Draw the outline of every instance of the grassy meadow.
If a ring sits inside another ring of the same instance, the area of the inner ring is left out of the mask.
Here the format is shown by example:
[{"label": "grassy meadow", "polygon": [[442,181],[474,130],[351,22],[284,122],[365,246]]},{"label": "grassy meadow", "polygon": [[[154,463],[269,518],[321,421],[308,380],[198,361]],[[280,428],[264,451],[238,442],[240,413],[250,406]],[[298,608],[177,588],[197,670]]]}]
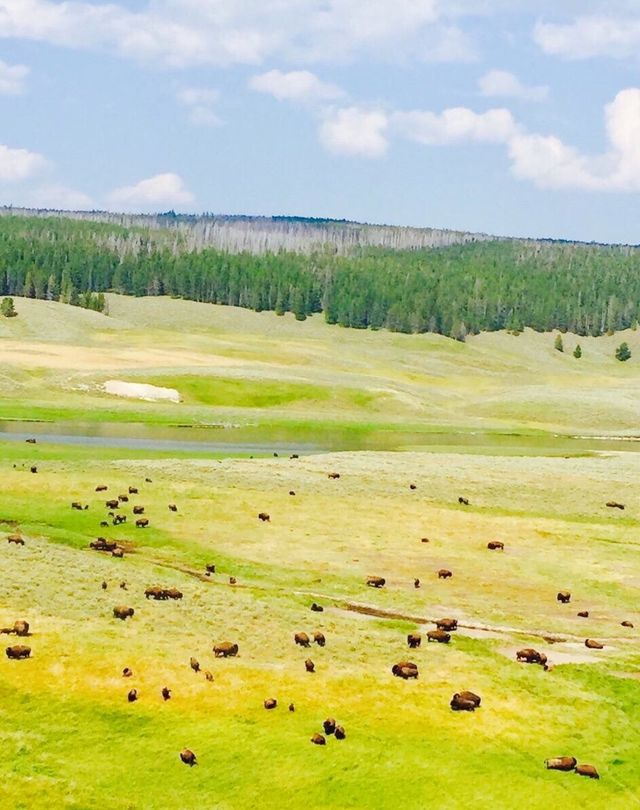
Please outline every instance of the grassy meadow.
[{"label": "grassy meadow", "polygon": [[[442,338],[339,329],[322,323],[187,302],[109,297],[110,317],[51,303],[16,299],[19,318],[0,322],[0,419],[152,426],[227,424],[310,437],[322,429],[420,434],[415,452],[344,452],[253,458],[185,452],[0,440],[0,627],[26,618],[34,634],[28,639],[2,638],[33,647],[29,661],[0,660],[0,807],[129,810],[228,808],[515,808],[539,802],[553,807],[627,809],[640,803],[640,648],[636,637],[640,626],[640,458],[636,452],[560,452],[554,434],[631,435],[637,430],[640,342],[636,334],[581,340],[584,358],[554,351],[551,335],[482,335],[461,344]],[[521,434],[539,445],[533,450],[423,448],[438,430]],[[181,393],[181,404],[132,401],[105,395],[99,385],[109,378],[172,387]],[[544,769],[545,758],[569,754],[598,768],[600,781]],[[106,501],[131,487],[141,490],[121,507],[128,523],[101,528]],[[461,626],[448,645],[426,644],[426,632],[444,615],[457,618]],[[336,717],[348,736],[319,748],[309,741],[326,717]],[[451,712],[449,699],[463,689],[483,696],[477,712]],[[178,587],[185,597],[179,602],[145,600],[144,589],[153,584]],[[546,652],[552,669],[516,663],[515,652],[524,646]],[[87,548],[98,535],[117,540],[127,549],[123,560]],[[404,658],[419,664],[417,681],[393,678],[390,666]],[[298,648],[294,632],[324,632],[326,647]],[[211,647],[225,639],[240,644],[238,658],[215,659]],[[626,365],[613,361],[613,348],[627,338],[635,355]],[[132,526],[134,504],[144,505],[149,529]],[[122,623],[111,615],[114,605],[132,606],[136,614]],[[195,751],[199,765],[188,769],[177,756],[184,747]],[[192,655],[214,676],[211,682],[188,666]],[[405,635],[422,631],[422,647],[408,651]],[[381,590],[366,587],[369,574],[387,578]],[[25,546],[8,545],[5,536],[20,530]],[[487,551],[489,540],[503,540],[505,552]],[[570,605],[555,601],[561,589],[572,591]],[[586,637],[605,643],[603,650],[585,649]],[[611,498],[626,504],[624,511],[605,508]],[[454,572],[449,581],[436,578],[442,566]],[[262,708],[266,697],[279,700],[272,712]],[[87,511],[71,510],[72,500],[88,504]],[[127,703],[130,688],[138,689],[139,701]],[[306,657],[314,661],[316,672],[305,672]]]}]

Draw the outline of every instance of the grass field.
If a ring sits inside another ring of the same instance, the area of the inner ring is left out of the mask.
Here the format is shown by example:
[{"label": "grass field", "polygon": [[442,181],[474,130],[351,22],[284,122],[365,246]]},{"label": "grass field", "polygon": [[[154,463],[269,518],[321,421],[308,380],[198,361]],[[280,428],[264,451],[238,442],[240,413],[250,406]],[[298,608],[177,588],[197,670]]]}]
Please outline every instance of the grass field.
[{"label": "grass field", "polygon": [[[0,441],[0,627],[25,618],[31,623],[31,660],[0,660],[0,807],[125,810],[213,808],[512,808],[532,805],[624,809],[640,804],[640,666],[638,590],[640,586],[640,457],[635,453],[555,456],[548,436],[550,455],[448,452],[347,452],[290,458],[212,458],[197,454]],[[550,335],[482,335],[463,345],[437,337],[363,333],[197,304],[111,298],[109,318],[44,302],[17,300],[18,320],[0,323],[1,417],[198,424],[225,421],[302,426],[305,433],[329,423],[356,430],[373,424],[428,432],[446,424],[461,429],[633,433],[637,420],[635,360],[619,365],[609,357],[621,337],[582,341],[582,361],[554,352]],[[110,378],[175,386],[184,400],[178,405],[131,402],[106,396],[96,386]],[[444,615],[457,618],[461,626],[448,645],[426,644],[409,652],[405,635],[429,630]],[[567,754],[599,768],[599,782],[544,769],[545,758]],[[141,489],[122,509],[129,522],[101,529],[106,500],[132,485]],[[319,748],[309,742],[326,717],[336,717],[348,736]],[[91,551],[87,544],[101,534],[126,546],[124,560]],[[483,696],[477,712],[451,712],[449,699],[463,689]],[[514,660],[520,647],[537,647],[555,665],[549,671]],[[185,596],[180,602],[145,600],[144,589],[153,584],[178,587]],[[418,663],[418,681],[394,679],[390,666],[404,658]],[[296,648],[294,632],[325,633],[326,647]],[[225,639],[240,644],[238,658],[215,659],[212,645]],[[142,503],[151,527],[136,530],[130,507]],[[198,767],[186,768],[177,755],[186,746],[198,754]],[[111,617],[115,604],[132,606],[136,614],[124,622]],[[190,669],[191,655],[214,675],[212,683]],[[369,574],[387,578],[381,590],[366,587]],[[20,530],[25,546],[8,545],[4,537]],[[606,644],[602,651],[584,648],[587,636]],[[488,540],[503,540],[505,552],[487,551]],[[561,589],[572,591],[570,605],[555,601]],[[605,508],[611,498],[627,504],[624,511]],[[436,578],[442,566],[454,572],[449,581]],[[279,707],[266,712],[262,701],[274,697]],[[90,507],[81,513],[69,507],[76,499]],[[138,702],[126,702],[131,687],[139,690]],[[161,687],[173,689],[171,701],[162,701]],[[216,574],[203,576],[208,563],[216,563]],[[317,671],[304,671],[309,656]]]}]

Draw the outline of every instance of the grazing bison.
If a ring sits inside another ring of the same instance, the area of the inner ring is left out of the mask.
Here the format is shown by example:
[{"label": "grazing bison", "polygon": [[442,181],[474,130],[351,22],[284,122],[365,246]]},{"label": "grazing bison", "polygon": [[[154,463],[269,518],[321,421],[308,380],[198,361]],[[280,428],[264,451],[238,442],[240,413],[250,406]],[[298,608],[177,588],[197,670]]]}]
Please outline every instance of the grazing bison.
[{"label": "grazing bison", "polygon": [[106,590],[108,587],[108,585],[106,581],[103,581],[101,584],[101,588],[104,590]]},{"label": "grazing bison", "polygon": [[459,699],[470,701],[474,703],[476,707],[479,707],[481,703],[481,697],[474,693],[470,691],[464,691],[460,693],[456,693],[453,697]]},{"label": "grazing bison", "polygon": [[131,689],[128,693],[127,698],[129,703],[135,702],[138,698],[138,694],[137,689]]},{"label": "grazing bison", "polygon": [[139,505],[137,505],[133,507],[133,514],[136,515],[140,515],[144,514],[145,508],[146,507]]},{"label": "grazing bison", "polygon": [[29,623],[23,620],[19,620],[14,623],[13,628],[4,628],[0,629],[0,634],[14,634],[21,637],[29,636]]},{"label": "grazing bison", "polygon": [[185,749],[180,752],[179,756],[182,762],[190,767],[197,765],[197,761],[196,756],[193,751],[189,749]]},{"label": "grazing bison", "polygon": [[126,678],[128,677],[132,677],[133,676],[133,672],[129,667],[125,667],[122,672],[122,676]]},{"label": "grazing bison", "polygon": [[177,512],[178,510],[177,505],[175,504],[169,504],[168,506],[169,510],[173,512]]},{"label": "grazing bison", "polygon": [[516,660],[519,662],[544,665],[547,663],[547,656],[543,653],[541,653],[532,648],[525,648],[516,652]]},{"label": "grazing bison", "polygon": [[616,508],[620,510],[624,510],[625,509],[625,505],[621,503],[614,501],[608,501],[606,504],[607,507],[612,508]]},{"label": "grazing bison", "polygon": [[501,541],[491,541],[487,544],[487,548],[490,550],[504,550],[504,543]]},{"label": "grazing bison", "polygon": [[289,492],[290,497],[291,496],[295,496],[295,491],[291,490]]},{"label": "grazing bison", "polygon": [[314,733],[311,738],[310,740],[313,744],[318,745],[326,745],[326,741],[325,737],[320,734],[316,733]]},{"label": "grazing bison", "polygon": [[379,588],[384,587],[386,582],[385,578],[377,576],[368,576],[367,579],[366,584],[371,587]]},{"label": "grazing bison", "polygon": [[338,473],[333,472],[328,474],[328,478],[331,480],[336,480],[340,479],[340,474]]},{"label": "grazing bison", "polygon": [[565,756],[561,757],[556,757],[545,760],[545,765],[547,769],[557,770],[567,772],[574,770],[577,764],[577,760],[573,757],[568,757]]},{"label": "grazing bison", "polygon": [[14,645],[6,648],[6,654],[7,658],[17,660],[29,658],[31,654],[31,649],[29,646],[21,645]]},{"label": "grazing bison", "polygon": [[135,524],[137,529],[138,528],[145,528],[149,526],[149,519],[147,518],[141,518],[137,519]]},{"label": "grazing bison", "polygon": [[566,591],[560,591],[562,592],[558,592],[557,597],[556,596],[558,602],[565,604],[570,602],[571,596],[570,592]]},{"label": "grazing bison", "polygon": [[431,630],[427,632],[427,642],[449,643],[451,638],[450,633],[440,629],[435,630]]},{"label": "grazing bison", "polygon": [[294,703],[290,703],[288,707],[289,712],[295,712],[295,707]]},{"label": "grazing bison", "polygon": [[461,505],[469,506],[469,501],[467,498],[460,496],[462,497],[458,497],[458,503]]},{"label": "grazing bison", "polygon": [[324,647],[326,643],[325,637],[323,633],[319,631],[315,631],[313,634],[313,641],[319,646]]},{"label": "grazing bison", "polygon": [[408,634],[407,641],[409,648],[413,649],[421,646],[422,638],[420,634]]},{"label": "grazing bison", "polygon": [[200,665],[198,661],[198,660],[191,656],[190,661],[190,666],[193,671],[197,673],[200,671]]},{"label": "grazing bison", "polygon": [[216,565],[214,564],[207,564],[206,567],[206,572],[210,574],[215,573],[216,571]]},{"label": "grazing bison", "polygon": [[599,775],[595,767],[591,765],[585,764],[577,765],[575,770],[577,774],[588,777],[594,779],[600,779]]},{"label": "grazing bison", "polygon": [[148,477],[146,477],[145,480],[146,483],[152,483],[152,479]]},{"label": "grazing bison", "polygon": [[121,548],[116,548],[111,552],[111,556],[115,558],[120,558],[120,559],[124,557],[124,550]]},{"label": "grazing bison", "polygon": [[605,645],[603,643],[590,639],[585,639],[585,646],[590,649],[595,649],[599,650],[603,649]]},{"label": "grazing bison", "polygon": [[119,500],[117,499],[110,499],[105,502],[105,506],[109,509],[117,509],[119,506]]},{"label": "grazing bison", "polygon": [[125,515],[119,514],[114,516],[113,521],[112,521],[114,526],[122,524],[127,522],[127,516]]},{"label": "grazing bison", "polygon": [[451,578],[453,574],[450,570],[446,569],[439,569],[437,573],[438,578],[441,579],[446,579]]},{"label": "grazing bison", "polygon": [[475,700],[463,697],[461,693],[455,693],[450,702],[450,706],[453,711],[467,711],[474,712],[478,705]]},{"label": "grazing bison", "polygon": [[28,438],[24,441],[27,443],[32,444],[36,444],[36,439],[34,438]]},{"label": "grazing bison", "polygon": [[589,611],[579,611],[577,614],[578,617],[587,618],[589,617]]},{"label": "grazing bison", "polygon": [[32,474],[36,474],[38,471],[38,470],[37,466],[32,466],[30,467],[30,471]]},{"label": "grazing bison", "polygon": [[129,486],[128,488],[128,492],[130,495],[135,494],[139,494],[137,488],[132,486]]},{"label": "grazing bison", "polygon": [[165,702],[171,698],[171,691],[168,687],[163,687],[161,691],[162,696]]},{"label": "grazing bison", "polygon": [[204,671],[204,672],[206,680],[210,682],[213,682],[214,678],[213,674],[208,670]]},{"label": "grazing bison", "polygon": [[633,628],[634,626],[632,622],[627,620],[625,620],[621,622],[621,626],[629,628]]},{"label": "grazing bison", "polygon": [[230,576],[229,579],[229,583],[230,585],[234,585],[237,584],[237,581],[236,577],[232,576]]},{"label": "grazing bison", "polygon": [[417,488],[418,487],[414,484],[410,484],[409,486],[410,490],[416,490]]},{"label": "grazing bison", "polygon": [[306,671],[310,673],[314,673],[315,671],[315,666],[314,662],[310,659],[306,659],[305,662],[305,667]]},{"label": "grazing bison", "polygon": [[314,602],[312,604],[310,609],[315,612],[323,612],[324,608],[320,605]]},{"label": "grazing bison", "polygon": [[332,718],[327,718],[323,723],[323,728],[326,735],[330,735],[334,734],[336,727],[336,720]]},{"label": "grazing bison", "polygon": [[127,494],[121,494],[119,495],[118,496],[118,501],[122,502],[120,503],[125,503],[129,501],[129,498]]},{"label": "grazing bison", "polygon": [[346,737],[346,733],[343,727],[338,725],[335,729],[334,735],[336,740],[344,740]]},{"label": "grazing bison", "polygon": [[124,590],[127,590],[127,585],[125,581],[121,581],[119,585],[120,588]]},{"label": "grazing bison", "polygon": [[107,485],[99,485],[95,487],[95,492],[100,492],[107,491],[108,487]]},{"label": "grazing bison", "polygon": [[269,710],[273,709],[277,707],[277,700],[273,698],[269,699],[265,699],[263,704],[265,709]]},{"label": "grazing bison", "polygon": [[290,455],[290,460],[299,459],[299,454],[294,453]]},{"label": "grazing bison", "polygon": [[75,501],[71,503],[71,508],[79,511],[83,511],[84,507],[83,506],[80,502]]},{"label": "grazing bison", "polygon": [[174,600],[180,600],[183,598],[183,594],[178,588],[172,587],[168,589],[167,588],[166,593],[168,598]]},{"label": "grazing bison", "polygon": [[155,600],[166,600],[168,597],[165,589],[159,586],[151,586],[145,590],[145,599],[153,598]]},{"label": "grazing bison", "polygon": [[438,629],[440,630],[444,630],[449,632],[456,631],[458,626],[458,619],[444,618],[435,622]]},{"label": "grazing bison", "polygon": [[89,545],[91,549],[99,551],[112,552],[118,547],[116,541],[112,541],[102,537],[98,537],[95,541],[91,541]]},{"label": "grazing bison", "polygon": [[419,589],[420,587],[420,580],[419,578],[415,578],[414,581],[414,588]]},{"label": "grazing bison", "polygon": [[406,680],[411,678],[418,679],[418,668],[416,663],[406,661],[402,661],[392,666],[392,674],[396,677],[402,678]]},{"label": "grazing bison", "polygon": [[310,639],[306,632],[296,632],[294,635],[294,640],[295,644],[304,647],[310,647]]},{"label": "grazing bison", "polygon": [[129,617],[132,617],[134,614],[134,609],[130,607],[124,606],[117,606],[113,608],[113,616],[121,620],[125,620]]},{"label": "grazing bison", "polygon": [[235,657],[238,653],[239,648],[238,644],[229,642],[223,642],[216,645],[212,648],[216,657]]},{"label": "grazing bison", "polygon": [[260,512],[258,515],[258,519],[263,522],[269,522],[270,520],[270,516],[269,514],[264,512]]},{"label": "grazing bison", "polygon": [[101,523],[99,524],[101,528],[105,528],[109,526],[109,525],[108,521],[104,520],[99,522]]},{"label": "grazing bison", "polygon": [[7,540],[8,544],[22,545],[22,546],[26,545],[24,539],[20,535],[15,534],[7,536]]}]

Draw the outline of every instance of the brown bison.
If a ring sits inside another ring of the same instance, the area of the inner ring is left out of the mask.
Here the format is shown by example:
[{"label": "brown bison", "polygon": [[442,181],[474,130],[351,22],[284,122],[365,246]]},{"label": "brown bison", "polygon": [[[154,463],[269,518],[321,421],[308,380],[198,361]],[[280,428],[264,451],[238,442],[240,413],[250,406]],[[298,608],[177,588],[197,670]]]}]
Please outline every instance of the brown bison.
[{"label": "brown bison", "polygon": [[207,564],[206,567],[206,571],[209,575],[216,572],[216,565],[214,564]]},{"label": "brown bison", "polygon": [[236,577],[232,576],[230,576],[229,579],[229,583],[230,585],[234,585],[237,584],[237,581]]},{"label": "brown bison", "polygon": [[134,609],[130,607],[124,606],[117,606],[113,608],[113,616],[121,620],[125,620],[129,617],[132,617],[134,614]]},{"label": "brown bison", "polygon": [[346,737],[346,733],[343,727],[339,725],[335,727],[335,730],[334,735],[336,740],[344,740]]},{"label": "brown bison", "polygon": [[178,588],[172,587],[168,589],[167,588],[166,593],[168,598],[174,600],[180,600],[183,598],[183,594]]},{"label": "brown bison", "polygon": [[196,673],[200,671],[200,665],[198,661],[194,657],[190,657],[190,666],[192,670]]},{"label": "brown bison", "polygon": [[458,698],[464,700],[470,701],[474,703],[476,707],[479,707],[481,703],[481,697],[474,693],[470,691],[462,691],[464,692],[454,694],[454,698]]},{"label": "brown bison", "polygon": [[127,494],[122,494],[118,495],[118,501],[122,503],[125,503],[129,501],[129,498]]},{"label": "brown bison", "polygon": [[409,648],[414,649],[421,646],[421,642],[422,638],[420,634],[413,633],[407,635],[407,641]]},{"label": "brown bison", "polygon": [[114,526],[119,525],[120,525],[127,522],[127,517],[126,515],[118,514],[119,515],[115,515],[112,522]]},{"label": "brown bison", "polygon": [[170,700],[171,696],[171,690],[165,686],[165,687],[162,688],[161,693],[162,696],[164,701]]},{"label": "brown bison", "polygon": [[386,582],[385,578],[377,576],[368,576],[366,582],[366,584],[371,587],[379,588],[384,587]]},{"label": "brown bison", "polygon": [[315,612],[323,612],[324,608],[320,605],[314,602],[312,604],[310,609]]},{"label": "brown bison", "polygon": [[587,618],[589,617],[589,611],[579,611],[577,614],[578,617]]},{"label": "brown bison", "polygon": [[269,710],[273,709],[277,707],[277,700],[273,698],[269,699],[265,699],[263,704],[265,709]]},{"label": "brown bison", "polygon": [[585,646],[590,649],[595,649],[599,650],[603,649],[605,645],[603,643],[590,639],[585,639]]},{"label": "brown bison", "polygon": [[238,653],[239,648],[238,644],[229,642],[221,642],[213,647],[215,657],[235,657]]},{"label": "brown bison", "polygon": [[314,733],[310,739],[311,742],[316,745],[326,745],[326,741],[325,737],[320,734],[316,733]]},{"label": "brown bison", "polygon": [[99,485],[95,487],[95,492],[100,492],[107,491],[108,487],[107,485]]},{"label": "brown bison", "polygon": [[463,697],[461,693],[455,693],[450,702],[450,706],[453,711],[468,711],[473,712],[477,708],[477,704],[475,700]]},{"label": "brown bison", "polygon": [[288,707],[289,712],[295,712],[295,707],[294,703],[290,703]]},{"label": "brown bison", "polygon": [[310,659],[306,659],[304,663],[305,663],[305,666],[306,672],[310,673],[314,673],[315,671],[315,666],[314,662]]},{"label": "brown bison", "polygon": [[446,569],[439,569],[437,573],[438,578],[441,579],[446,579],[451,578],[453,574],[450,570]]},{"label": "brown bison", "polygon": [[606,503],[606,507],[620,509],[618,510],[623,510],[625,509],[625,505],[619,502],[613,501],[609,501]]},{"label": "brown bison", "polygon": [[491,541],[487,544],[487,548],[490,550],[504,550],[504,543],[501,541]]},{"label": "brown bison", "polygon": [[290,490],[288,494],[290,495],[288,496],[294,496],[296,495],[295,491],[291,490]]},{"label": "brown bison", "polygon": [[570,592],[566,591],[562,591],[557,593],[557,601],[562,603],[565,604],[570,602],[571,596]]},{"label": "brown bison", "polygon": [[121,548],[116,548],[111,552],[111,556],[115,558],[120,558],[120,559],[124,557],[124,550]]},{"label": "brown bison", "polygon": [[31,444],[35,444],[37,443],[35,438],[28,438],[24,441],[27,443]]},{"label": "brown bison", "polygon": [[112,541],[102,537],[98,537],[95,541],[91,541],[89,545],[91,549],[99,551],[112,552],[118,547],[116,541]]},{"label": "brown bison", "polygon": [[127,695],[128,702],[132,703],[133,702],[137,701],[138,697],[138,694],[137,689],[134,688],[129,691]]},{"label": "brown bison", "polygon": [[519,662],[544,665],[547,663],[547,656],[543,653],[541,653],[532,648],[525,648],[516,652],[516,660]]},{"label": "brown bison", "polygon": [[16,620],[12,628],[6,628],[0,629],[0,634],[14,634],[21,637],[29,636],[29,628],[30,626],[28,622],[23,620]]},{"label": "brown bison", "polygon": [[22,545],[22,546],[26,545],[24,539],[20,535],[15,534],[7,536],[7,540],[8,544]]},{"label": "brown bison", "polygon": [[629,628],[633,628],[635,626],[634,625],[631,621],[627,620],[625,620],[621,622],[621,626]]},{"label": "brown bison", "polygon": [[210,682],[213,682],[214,678],[213,674],[208,670],[204,671],[204,672],[206,680]]},{"label": "brown bison", "polygon": [[99,522],[101,523],[99,524],[101,528],[105,528],[109,526],[109,525],[108,521],[104,520]]},{"label": "brown bison", "polygon": [[30,471],[32,474],[36,474],[38,471],[38,470],[37,466],[32,466],[30,467]]},{"label": "brown bison", "polygon": [[409,485],[410,490],[412,490],[412,491],[417,489],[417,486],[413,483]]},{"label": "brown bison", "polygon": [[145,506],[137,505],[133,507],[133,514],[136,515],[140,515],[144,514],[145,510]]},{"label": "brown bison", "polygon": [[460,496],[459,498],[458,496],[458,503],[461,505],[469,506],[469,500],[465,497]]},{"label": "brown bison", "polygon": [[71,503],[71,508],[75,510],[82,511],[86,508],[88,508],[88,505],[87,507],[83,507],[82,503],[75,501]]},{"label": "brown bison", "polygon": [[415,578],[414,581],[414,588],[419,589],[420,587],[420,580],[419,578]]},{"label": "brown bison", "polygon": [[262,512],[258,514],[258,519],[263,522],[269,522],[270,520],[270,516],[267,512]]},{"label": "brown bison", "polygon": [[444,630],[449,632],[456,631],[458,626],[458,622],[457,619],[448,618],[444,618],[434,622],[439,630]]},{"label": "brown bison", "polygon": [[329,736],[335,733],[336,725],[336,720],[332,718],[327,718],[323,723],[323,727],[325,734]]},{"label": "brown bison", "polygon": [[101,588],[104,590],[106,590],[108,587],[108,585],[106,581],[103,581],[101,584]]},{"label": "brown bison", "polygon": [[421,543],[429,543],[430,541],[430,539],[426,537],[422,537],[421,539]]},{"label": "brown bison", "polygon": [[185,749],[180,752],[179,756],[182,762],[190,767],[198,764],[195,753],[189,749]]},{"label": "brown bison", "polygon": [[392,666],[392,674],[396,677],[402,678],[406,680],[411,678],[416,679],[418,678],[418,668],[416,663],[406,661],[402,661]]},{"label": "brown bison", "polygon": [[169,510],[173,512],[177,512],[178,510],[177,505],[175,504],[169,504],[168,506]]},{"label": "brown bison", "polygon": [[7,658],[17,660],[29,658],[31,654],[31,649],[29,646],[21,645],[14,645],[6,648],[6,654]]},{"label": "brown bison", "polygon": [[126,678],[131,677],[133,676],[133,672],[130,667],[125,667],[122,672],[122,676]]},{"label": "brown bison", "polygon": [[105,502],[105,504],[108,509],[117,509],[119,506],[119,500],[117,499],[110,499]]},{"label": "brown bison", "polygon": [[295,644],[304,647],[310,647],[310,639],[306,632],[296,632],[294,635],[294,640]]},{"label": "brown bison", "polygon": [[588,777],[594,779],[600,779],[599,775],[595,767],[591,765],[585,764],[577,765],[575,770],[577,774]]},{"label": "brown bison", "polygon": [[328,474],[328,478],[331,480],[336,480],[340,479],[340,474],[338,473],[333,472]]},{"label": "brown bison", "polygon": [[168,599],[167,591],[163,588],[159,586],[151,586],[145,590],[145,599],[153,598],[155,600],[164,600]]},{"label": "brown bison", "polygon": [[547,769],[557,770],[567,772],[574,770],[577,764],[577,760],[573,757],[562,756],[564,757],[556,757],[545,760],[545,765]]},{"label": "brown bison", "polygon": [[319,631],[315,631],[313,634],[313,641],[319,646],[324,647],[326,643],[325,637],[323,633]]},{"label": "brown bison", "polygon": [[128,487],[128,492],[130,495],[135,494],[139,494],[138,492],[138,488],[131,486]]},{"label": "brown bison", "polygon": [[435,630],[431,630],[427,632],[427,642],[449,643],[451,638],[450,633],[440,629]]},{"label": "brown bison", "polygon": [[149,519],[147,518],[141,518],[137,519],[135,524],[137,529],[138,528],[147,528],[149,525]]}]

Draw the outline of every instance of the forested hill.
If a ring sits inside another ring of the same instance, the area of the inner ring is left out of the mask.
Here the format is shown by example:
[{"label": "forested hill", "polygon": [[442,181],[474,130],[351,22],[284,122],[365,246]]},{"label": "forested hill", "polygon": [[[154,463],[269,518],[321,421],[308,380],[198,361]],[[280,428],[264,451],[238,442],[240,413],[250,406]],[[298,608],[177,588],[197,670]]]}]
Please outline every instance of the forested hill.
[{"label": "forested hill", "polygon": [[290,310],[299,320],[321,311],[328,322],[359,328],[384,328],[405,332],[436,332],[463,340],[468,333],[529,327],[542,331],[560,328],[591,336],[634,326],[640,318],[640,252],[637,248],[510,240],[480,241],[436,249],[393,250],[367,247],[353,248],[347,256],[325,249],[314,252],[227,252],[209,247],[194,249],[181,232],[61,218],[7,216],[0,218],[0,295],[46,298],[102,309],[106,290],[133,295],[169,295],[284,314]]}]

